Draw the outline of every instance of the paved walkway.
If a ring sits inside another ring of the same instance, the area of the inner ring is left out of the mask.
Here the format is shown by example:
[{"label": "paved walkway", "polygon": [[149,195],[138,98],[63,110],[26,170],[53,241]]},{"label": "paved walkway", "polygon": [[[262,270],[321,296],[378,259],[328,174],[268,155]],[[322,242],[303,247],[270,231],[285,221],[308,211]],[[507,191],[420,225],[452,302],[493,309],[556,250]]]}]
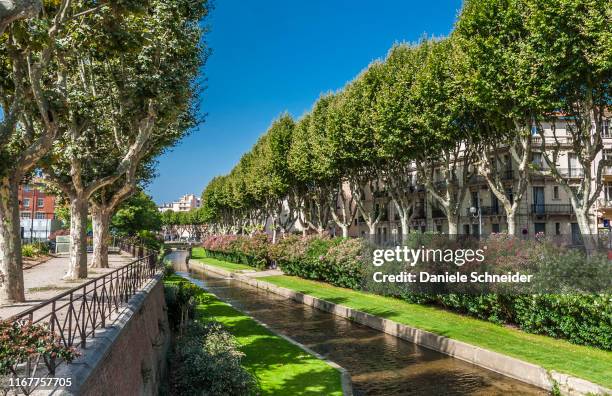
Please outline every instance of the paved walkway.
[{"label": "paved walkway", "polygon": [[273,269],[269,270],[252,272],[240,272],[243,274],[249,277],[255,278],[271,276],[284,275],[284,274],[281,270],[277,269]]},{"label": "paved walkway", "polygon": [[[79,285],[91,279],[96,278],[102,275],[126,264],[134,260],[132,256],[126,253],[109,255],[109,269],[94,268],[88,268],[88,279],[73,281],[67,281],[62,279],[67,271],[69,259],[67,256],[53,258],[42,264],[24,270],[24,281],[26,302],[9,305],[0,305],[0,319],[5,319],[41,302],[62,293]],[[92,256],[88,254],[88,262],[91,262]]]}]

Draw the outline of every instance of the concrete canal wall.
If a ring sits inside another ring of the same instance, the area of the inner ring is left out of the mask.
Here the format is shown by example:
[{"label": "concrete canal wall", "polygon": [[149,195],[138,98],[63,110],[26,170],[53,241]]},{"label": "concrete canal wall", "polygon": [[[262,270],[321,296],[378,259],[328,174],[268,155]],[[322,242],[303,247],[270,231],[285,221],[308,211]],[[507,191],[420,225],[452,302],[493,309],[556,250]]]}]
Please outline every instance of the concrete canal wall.
[{"label": "concrete canal wall", "polygon": [[299,302],[356,322],[416,344],[445,354],[546,390],[552,390],[556,384],[561,393],[568,396],[581,395],[612,395],[612,390],[603,387],[585,380],[554,371],[549,371],[540,366],[485,349],[386,319],[285,288],[281,287],[238,273],[234,273],[209,265],[198,263],[190,268],[201,268],[225,277],[230,277],[257,288],[263,289]]}]

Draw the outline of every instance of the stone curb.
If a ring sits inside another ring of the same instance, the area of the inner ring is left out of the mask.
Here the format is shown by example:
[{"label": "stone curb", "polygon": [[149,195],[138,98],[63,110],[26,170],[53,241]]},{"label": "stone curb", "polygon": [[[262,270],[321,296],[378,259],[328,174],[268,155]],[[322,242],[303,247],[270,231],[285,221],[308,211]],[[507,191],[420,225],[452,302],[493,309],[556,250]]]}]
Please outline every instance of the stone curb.
[{"label": "stone curb", "polygon": [[81,356],[68,365],[65,364],[56,370],[55,378],[72,378],[72,385],[69,387],[59,387],[53,390],[35,392],[34,395],[48,395],[69,396],[81,394],[81,390],[91,376],[95,374],[95,370],[110,352],[112,346],[124,329],[136,315],[135,315],[142,307],[145,300],[153,288],[157,286],[161,287],[161,275],[156,275],[146,286],[141,289],[132,297],[112,324],[103,329],[96,330],[94,338],[88,339],[87,348],[83,351]]},{"label": "stone curb", "polygon": [[419,345],[487,369],[546,390],[551,391],[556,384],[559,388],[561,394],[570,396],[591,394],[598,395],[612,395],[612,390],[583,379],[554,371],[549,371],[540,366],[479,347],[386,319],[285,288],[205,264],[199,263],[204,269],[222,276],[235,279],[254,287],[272,292],[299,302],[356,322]]},{"label": "stone curb", "polygon": [[[350,374],[346,369],[334,362],[325,358],[325,357],[314,351],[308,347],[284,335],[273,329],[266,324],[255,318],[247,311],[235,307],[227,301],[219,300],[231,306],[235,309],[246,314],[254,321],[275,335],[283,339],[305,351],[305,352],[318,358],[337,370],[341,372],[341,379],[343,396],[353,396],[352,386],[352,382]],[[209,293],[215,295],[212,292],[203,288]],[[222,275],[224,274],[216,273]]]}]

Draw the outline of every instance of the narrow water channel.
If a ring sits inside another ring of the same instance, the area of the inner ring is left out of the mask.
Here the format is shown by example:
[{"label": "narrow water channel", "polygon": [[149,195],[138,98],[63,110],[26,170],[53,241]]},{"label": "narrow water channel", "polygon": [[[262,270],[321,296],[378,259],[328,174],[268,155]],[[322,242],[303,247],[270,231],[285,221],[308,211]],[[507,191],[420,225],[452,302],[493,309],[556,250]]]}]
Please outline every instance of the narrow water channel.
[{"label": "narrow water channel", "polygon": [[176,251],[169,256],[178,271],[184,272],[197,284],[233,306],[266,324],[271,328],[297,341],[342,366],[350,372],[355,395],[382,395],[386,396],[401,395],[543,395],[548,394],[539,389],[496,373],[422,347],[323,311],[287,299],[276,294],[252,287],[238,281],[223,278],[211,273],[185,266],[185,252]]}]

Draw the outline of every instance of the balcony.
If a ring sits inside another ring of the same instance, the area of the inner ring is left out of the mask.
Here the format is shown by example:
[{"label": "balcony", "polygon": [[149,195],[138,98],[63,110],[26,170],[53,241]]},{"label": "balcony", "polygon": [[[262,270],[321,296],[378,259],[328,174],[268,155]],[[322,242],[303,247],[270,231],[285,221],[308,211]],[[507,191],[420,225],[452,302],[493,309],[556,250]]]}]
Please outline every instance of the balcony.
[{"label": "balcony", "polygon": [[[480,208],[480,212],[482,216],[487,216],[504,215],[505,213],[504,209],[502,207],[498,206],[481,206]],[[472,216],[474,215],[470,212],[470,208],[466,208],[466,215],[468,216]]]},{"label": "balcony", "polygon": [[468,183],[471,184],[482,184],[486,183],[486,180],[483,175],[474,174],[469,178]]},{"label": "balcony", "polygon": [[584,170],[581,168],[557,168],[557,170],[562,177],[567,178],[583,178],[585,174],[584,175]]},{"label": "balcony", "polygon": [[[555,140],[555,136],[545,136],[545,145],[553,147],[558,144],[561,146],[568,146],[572,144],[572,140],[571,136],[558,136]],[[532,136],[532,144],[534,147],[538,147],[542,145],[542,140],[541,136]]]},{"label": "balcony", "polygon": [[[575,178],[583,178],[585,174],[584,173],[584,169],[580,167],[574,167],[572,168],[556,168],[557,171],[562,178],[574,179]],[[552,170],[544,164],[532,164],[535,170],[544,173],[542,174],[535,174],[534,176],[548,177],[553,177]]]},{"label": "balcony", "polygon": [[574,213],[573,208],[571,204],[532,204],[531,213],[537,215],[568,215]]},{"label": "balcony", "polygon": [[414,219],[425,219],[426,217],[425,205],[421,204],[416,204],[414,208]]}]

